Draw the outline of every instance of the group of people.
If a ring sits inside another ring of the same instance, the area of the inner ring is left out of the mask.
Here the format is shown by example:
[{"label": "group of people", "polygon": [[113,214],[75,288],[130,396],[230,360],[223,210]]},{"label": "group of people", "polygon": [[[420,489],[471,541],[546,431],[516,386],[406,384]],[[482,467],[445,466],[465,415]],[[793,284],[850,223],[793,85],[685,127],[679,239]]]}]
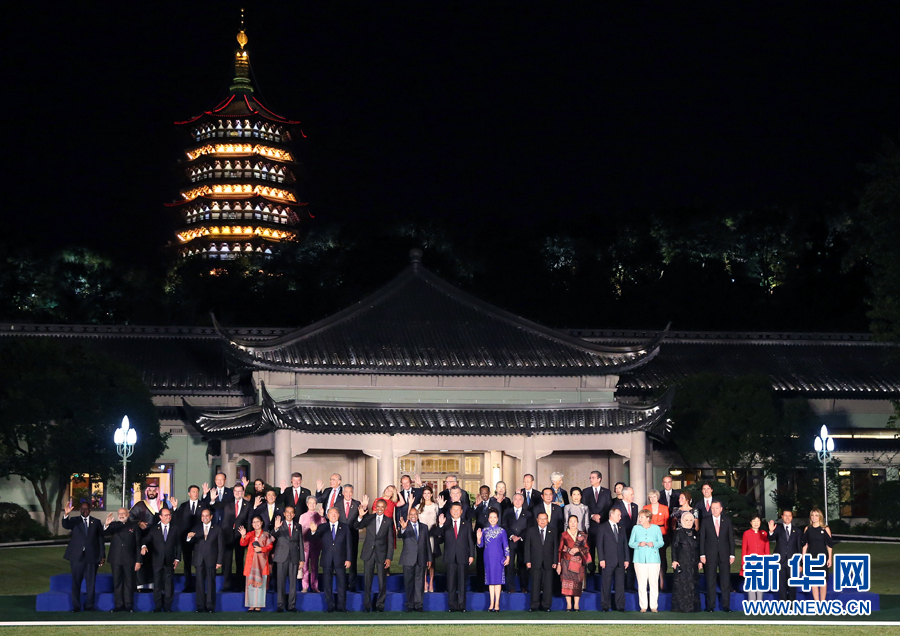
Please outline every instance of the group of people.
[{"label": "group of people", "polygon": [[[142,499],[131,509],[108,515],[104,524],[90,516],[90,504],[81,504],[80,517],[70,518],[71,501],[62,525],[73,532],[65,557],[71,562],[73,611],[79,611],[82,579],[88,583],[84,610],[94,609],[94,578],[106,555],[104,539],[110,539],[109,561],[113,569],[115,612],[133,611],[135,587],[153,590],[155,613],[172,610],[174,570],[182,562],[187,590],[196,593],[196,612],[215,612],[217,568],[225,575],[223,590],[243,589],[247,612],[265,608],[267,591],[276,591],[277,612],[296,611],[298,581],[302,592],[323,592],[327,612],[346,611],[346,593],[357,589],[357,560],[363,561],[364,611],[384,611],[388,574],[399,538],[402,542],[399,560],[404,576],[406,611],[423,611],[423,594],[434,591],[434,562],[440,557],[445,567],[449,611],[465,612],[469,568],[475,565],[474,591],[488,591],[490,612],[499,612],[501,592],[530,591],[530,611],[550,611],[554,592],[565,597],[568,611],[579,611],[586,574],[601,571],[601,609],[624,611],[626,590],[637,589],[641,612],[658,612],[658,596],[666,581],[667,550],[671,550],[673,577],[672,611],[700,611],[699,571],[706,570],[706,611],[715,611],[717,582],[723,611],[730,611],[730,568],[735,558],[733,526],[709,483],[702,486],[702,500],[694,503],[688,493],[673,491],[671,477],[664,477],[662,491],[650,490],[647,504],[639,508],[632,487],[619,483],[612,492],[603,486],[601,471],[592,471],[589,486],[564,489],[562,473],[551,474],[551,485],[538,491],[530,474],[524,476],[522,487],[510,496],[505,483],[481,487],[474,503],[451,474],[438,494],[416,476],[403,475],[399,487],[388,485],[377,499],[354,499],[354,488],[333,473],[327,486],[319,479],[314,493],[304,486],[300,472],[281,484],[280,494],[259,479],[251,486],[246,479],[228,488],[224,473],[216,474],[213,485],[190,486],[187,501],[160,500],[158,485],[149,481]],[[742,554],[768,554],[770,539],[782,560],[780,594],[788,599],[787,562],[795,553],[827,554],[827,566],[831,563],[831,537],[816,509],[805,531],[793,527],[791,511],[784,511],[780,525],[771,520],[766,529],[757,515],[743,537]],[[815,598],[824,599],[825,589],[814,589]],[[373,581],[378,578],[378,592],[373,596]]]}]

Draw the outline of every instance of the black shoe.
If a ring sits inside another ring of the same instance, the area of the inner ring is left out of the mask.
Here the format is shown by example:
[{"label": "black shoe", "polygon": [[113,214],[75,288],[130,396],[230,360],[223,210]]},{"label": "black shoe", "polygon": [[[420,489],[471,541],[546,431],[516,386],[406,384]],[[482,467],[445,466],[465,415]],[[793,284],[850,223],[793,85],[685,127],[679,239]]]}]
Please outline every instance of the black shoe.
[{"label": "black shoe", "polygon": [[276,611],[278,613],[284,613],[284,611],[285,611],[283,607],[278,607]]},{"label": "black shoe", "polygon": [[215,613],[216,610],[212,609],[208,609],[207,612],[208,613]]},{"label": "black shoe", "polygon": [[534,612],[538,611],[537,609],[533,608],[529,608],[528,612]]},{"label": "black shoe", "polygon": [[286,611],[294,613],[299,613],[300,611],[299,609],[295,608],[291,608]]},{"label": "black shoe", "polygon": [[407,613],[412,613],[410,612],[414,611],[408,608],[404,609],[404,612]]},{"label": "black shoe", "polygon": [[543,611],[550,612],[551,610],[551,609],[547,609]]},{"label": "black shoe", "polygon": [[334,613],[336,609],[330,608],[326,610],[326,613]]},{"label": "black shoe", "polygon": [[82,610],[79,608],[74,608],[69,611],[72,613],[78,613]]},{"label": "black shoe", "polygon": [[206,613],[206,610],[204,609],[197,609],[196,608],[195,613]]},{"label": "black shoe", "polygon": [[727,607],[723,609],[723,612],[730,613],[732,611],[730,607]]},{"label": "black shoe", "polygon": [[127,609],[126,611],[129,613],[134,613],[134,610],[131,608]]},{"label": "black shoe", "polygon": [[383,613],[385,611],[383,607],[379,608],[376,608],[376,612]]},{"label": "black shoe", "polygon": [[[450,613],[454,612],[456,610],[450,609],[448,609],[447,612]],[[74,611],[79,611],[77,610],[71,610]]]},{"label": "black shoe", "polygon": [[461,611],[459,612],[466,613],[467,611],[466,609],[462,609],[458,611]]},{"label": "black shoe", "polygon": [[712,613],[716,610],[713,608],[707,608],[705,611],[709,613]]}]

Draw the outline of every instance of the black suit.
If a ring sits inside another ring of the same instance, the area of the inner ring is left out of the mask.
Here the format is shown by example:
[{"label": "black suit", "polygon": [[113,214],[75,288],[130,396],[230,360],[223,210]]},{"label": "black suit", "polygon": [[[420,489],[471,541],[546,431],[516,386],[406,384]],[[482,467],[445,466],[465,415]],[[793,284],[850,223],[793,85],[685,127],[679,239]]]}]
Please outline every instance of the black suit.
[{"label": "black suit", "polygon": [[525,498],[524,507],[527,509],[531,509],[536,505],[541,502],[541,493],[537,489],[533,488],[528,492],[523,488],[518,490],[518,492],[522,493]]},{"label": "black suit", "polygon": [[[711,512],[706,509],[705,501],[701,498],[699,502],[696,503],[697,517],[698,521],[701,528],[704,520],[711,517]],[[719,500],[713,497],[710,504],[710,508],[712,502],[716,502]]]},{"label": "black suit", "polygon": [[[400,563],[403,568],[403,572],[407,611],[423,609],[424,573],[428,563],[432,562],[433,558],[428,528],[424,523],[418,521],[415,525],[410,521],[405,530],[401,530],[399,534],[404,543],[400,557]],[[418,538],[417,540],[416,527],[418,528]]]},{"label": "black suit", "polygon": [[154,587],[154,601],[156,610],[170,611],[173,598],[173,582],[175,562],[181,560],[181,545],[178,526],[173,523],[169,525],[168,531],[164,537],[162,524],[153,527],[143,539],[143,545],[147,546],[151,552],[151,557]]},{"label": "black suit", "polygon": [[139,561],[141,544],[140,539],[141,530],[137,521],[129,519],[125,522],[115,521],[109,524],[104,532],[105,536],[110,538],[108,561],[112,567],[115,608],[129,610],[133,609],[133,601],[135,585],[135,564]]},{"label": "black suit", "polygon": [[[408,498],[406,490],[400,490],[398,492],[405,502],[402,506],[397,504],[394,509],[394,517],[395,527],[397,527],[401,518],[407,519],[410,502]],[[412,501],[417,504],[421,500],[423,488],[410,487]]]},{"label": "black suit", "polygon": [[700,555],[706,557],[704,568],[707,585],[707,610],[715,607],[716,593],[716,569],[719,573],[718,578],[723,610],[729,608],[731,587],[730,582],[730,560],[734,555],[734,538],[732,522],[722,514],[718,536],[715,528],[714,517],[710,516],[700,527]]},{"label": "black suit", "polygon": [[531,591],[531,609],[536,610],[540,609],[549,611],[551,607],[555,569],[558,564],[560,539],[559,535],[549,523],[542,538],[541,528],[535,525],[528,529],[525,541],[525,555],[526,563],[530,565]]},{"label": "black suit", "polygon": [[[315,533],[310,535],[310,539],[318,539],[321,543],[320,565],[323,571],[323,583],[326,602],[328,611],[344,611],[346,607],[346,578],[345,561],[356,561],[356,555],[353,550],[350,529],[346,524],[338,522],[335,535],[332,536],[331,522],[327,521],[318,526]],[[337,579],[337,589],[338,597],[336,606],[332,590],[333,578]]]},{"label": "black suit", "polygon": [[[239,502],[233,498],[228,505],[223,507],[222,527],[224,531],[225,552],[222,563],[222,571],[224,576],[223,591],[227,591],[233,588],[243,589],[243,571],[245,547],[240,545],[240,533],[238,528],[243,527],[248,531],[252,531],[250,520],[250,515],[252,511],[252,505],[242,498]],[[236,563],[236,573],[232,575],[232,563]],[[236,513],[236,506],[240,503],[240,511]]]},{"label": "black suit", "polygon": [[193,555],[194,543],[187,541],[187,534],[191,531],[199,524],[201,524],[201,513],[205,506],[199,499],[195,502],[195,511],[191,511],[191,501],[186,501],[180,504],[173,518],[173,520],[181,530],[182,554],[182,562],[185,579],[185,590],[189,591],[192,589],[194,582],[191,578],[191,569],[193,562]]},{"label": "black suit", "polygon": [[[591,518],[588,530],[588,536],[589,550],[592,556],[595,556],[598,540],[598,536],[601,525],[607,521],[609,511],[612,506],[612,497],[609,489],[599,486],[597,495],[595,495],[593,486],[589,485],[582,490],[582,501],[588,508],[588,513],[592,518],[594,514],[600,516],[600,521],[598,522]],[[600,557],[595,557],[589,567],[589,569],[592,573],[596,568],[596,562]]]},{"label": "black suit", "polygon": [[775,549],[773,553],[779,555],[781,567],[779,573],[779,600],[796,600],[796,588],[788,586],[787,582],[790,574],[789,560],[794,555],[802,552],[801,538],[802,534],[802,529],[792,522],[789,537],[783,523],[776,524],[774,531],[770,534],[770,539],[775,541]]},{"label": "black suit", "polygon": [[[565,528],[565,516],[563,508],[551,503],[550,508],[549,527],[553,528],[559,537]],[[542,501],[541,504],[533,507],[531,511],[533,516],[532,523],[533,527],[537,525],[537,518],[540,513],[546,513],[546,506]]]},{"label": "black suit", "polygon": [[283,510],[288,506],[295,508],[295,516],[299,517],[303,512],[307,511],[306,499],[312,495],[310,490],[302,486],[299,490],[299,497],[295,503],[295,495],[293,486],[289,486],[275,502]]},{"label": "black suit", "polygon": [[[464,507],[469,507],[471,504],[468,492],[465,490],[461,490],[461,501],[464,505]],[[446,489],[441,492],[439,496],[444,498],[447,502],[451,501],[449,489]]]},{"label": "black suit", "polygon": [[74,611],[81,611],[81,584],[85,581],[87,593],[84,609],[91,612],[94,608],[96,574],[99,563],[105,556],[105,546],[103,538],[103,524],[98,520],[89,516],[85,518],[80,515],[74,518],[66,517],[62,518],[62,525],[64,529],[71,530],[71,537],[63,557],[69,561],[72,574],[72,586],[71,597]]},{"label": "black suit", "polygon": [[469,560],[476,556],[476,548],[470,522],[464,519],[456,520],[458,527],[454,530],[454,521],[451,517],[447,517],[443,526],[437,524],[431,529],[431,534],[442,539],[444,545],[443,556],[447,579],[448,603],[450,611],[466,609],[466,586],[468,575]]},{"label": "black suit", "polygon": [[220,526],[211,525],[204,539],[204,527],[202,522],[192,529],[194,536],[186,542],[193,548],[197,572],[196,591],[196,606],[199,611],[214,611],[216,602],[216,566],[223,563],[225,550],[224,529]]},{"label": "black suit", "polygon": [[[633,502],[629,505],[624,502],[624,500],[619,499],[614,502],[612,507],[620,509],[621,515],[620,526],[625,532],[627,537],[630,537],[632,530],[638,523],[638,514],[639,510],[637,504]],[[630,563],[625,572],[625,582],[627,590],[636,590],[636,577],[633,563]],[[630,508],[631,515],[627,514]]]},{"label": "black suit", "polygon": [[610,522],[606,521],[598,525],[597,538],[597,550],[598,560],[606,562],[602,574],[601,603],[603,610],[609,610],[611,606],[611,587],[615,580],[615,601],[617,610],[624,611],[625,605],[625,563],[630,561],[630,549],[628,545],[629,537],[620,524],[617,524],[618,532],[614,531]]},{"label": "black suit", "polygon": [[[527,588],[528,580],[528,575],[525,558],[525,539],[528,527],[532,524],[532,513],[523,506],[517,519],[515,508],[509,508],[503,514],[500,525],[506,530],[509,540],[510,560],[506,570],[507,585],[510,591],[514,590],[514,577],[518,573],[519,589],[524,592]],[[520,537],[520,541],[513,541],[512,536]]]},{"label": "black suit", "polygon": [[279,517],[284,518],[282,509],[278,507],[277,502],[274,506],[272,515],[270,516],[267,502],[263,502],[262,504],[254,509],[250,516],[250,521],[257,517],[261,519],[263,523],[263,529],[271,535],[274,530],[275,517]]},{"label": "black suit", "polygon": [[[330,486],[322,491],[318,491],[315,493],[318,503],[323,504],[323,513],[327,518],[327,513],[328,507],[333,489]],[[342,486],[338,486],[335,501],[335,507],[339,503],[342,498]]]},{"label": "black suit", "polygon": [[212,523],[218,526],[223,524],[225,512],[229,504],[234,507],[234,497],[232,489],[228,487],[223,488],[224,493],[221,498],[217,495],[216,499],[212,499],[212,489],[206,495],[201,498],[203,505],[211,509],[213,514]]},{"label": "black suit", "polygon": [[[297,580],[300,564],[305,559],[302,540],[302,528],[295,518],[290,524],[285,520],[279,528],[273,532],[276,540],[275,547],[271,554],[272,560],[275,565],[277,602],[278,608],[284,609],[285,583],[288,582],[288,610],[294,610],[296,606]],[[294,502],[289,502],[291,506]]]},{"label": "black suit", "polygon": [[339,522],[346,524],[349,530],[351,538],[351,565],[348,571],[347,578],[347,585],[348,591],[355,592],[357,589],[357,556],[359,552],[359,540],[360,534],[357,526],[359,515],[360,502],[354,499],[350,499],[349,514],[347,512],[346,500],[340,496],[336,503],[336,507],[339,512]]},{"label": "black suit", "polygon": [[679,501],[680,491],[672,490],[670,495],[667,496],[665,489],[659,491],[660,493],[659,503],[666,505],[670,513],[675,509],[679,507]]},{"label": "black suit", "polygon": [[377,521],[377,514],[370,513],[357,522],[357,529],[367,528],[360,556],[364,564],[364,606],[367,611],[372,609],[372,583],[374,575],[378,575],[379,589],[375,605],[377,611],[383,611],[386,597],[386,581],[387,571],[384,566],[385,560],[393,559],[395,536],[392,518],[382,514],[381,526],[376,531]]}]

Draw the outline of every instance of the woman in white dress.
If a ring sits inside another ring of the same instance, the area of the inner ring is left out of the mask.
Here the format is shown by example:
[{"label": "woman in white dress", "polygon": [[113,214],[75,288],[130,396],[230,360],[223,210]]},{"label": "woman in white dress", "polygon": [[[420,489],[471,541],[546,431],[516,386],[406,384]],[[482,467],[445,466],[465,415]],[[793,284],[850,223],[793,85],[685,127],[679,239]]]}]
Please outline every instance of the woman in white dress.
[{"label": "woman in white dress", "polygon": [[[419,514],[419,521],[425,524],[430,530],[437,522],[439,514],[439,508],[437,504],[434,500],[434,493],[430,486],[426,485],[423,489],[421,500],[417,507]],[[433,554],[431,567],[425,570],[425,577],[424,592],[434,592],[434,565],[437,556],[441,555],[440,546],[436,542],[433,536],[430,540]]]}]

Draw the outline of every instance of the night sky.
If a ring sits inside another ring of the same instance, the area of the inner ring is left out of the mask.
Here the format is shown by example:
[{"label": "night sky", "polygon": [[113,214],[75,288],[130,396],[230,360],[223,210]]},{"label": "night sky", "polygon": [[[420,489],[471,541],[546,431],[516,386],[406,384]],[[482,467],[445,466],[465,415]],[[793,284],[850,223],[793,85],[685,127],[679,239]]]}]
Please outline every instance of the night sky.
[{"label": "night sky", "polygon": [[[366,218],[438,220],[502,233],[504,224],[594,218],[599,229],[635,208],[661,210],[700,203],[727,211],[769,204],[853,201],[864,179],[856,164],[872,160],[883,138],[900,131],[900,8],[894,3],[621,3],[616,10],[595,2],[246,2],[248,48],[260,96],[275,111],[303,122],[310,200],[318,223],[347,223]],[[154,257],[171,235],[172,220],[162,203],[176,199],[174,163],[183,143],[172,124],[214,106],[226,94],[231,78],[240,3],[220,2],[16,3],[7,8],[4,61],[7,218],[26,240],[50,249],[79,243],[138,263]]]}]

